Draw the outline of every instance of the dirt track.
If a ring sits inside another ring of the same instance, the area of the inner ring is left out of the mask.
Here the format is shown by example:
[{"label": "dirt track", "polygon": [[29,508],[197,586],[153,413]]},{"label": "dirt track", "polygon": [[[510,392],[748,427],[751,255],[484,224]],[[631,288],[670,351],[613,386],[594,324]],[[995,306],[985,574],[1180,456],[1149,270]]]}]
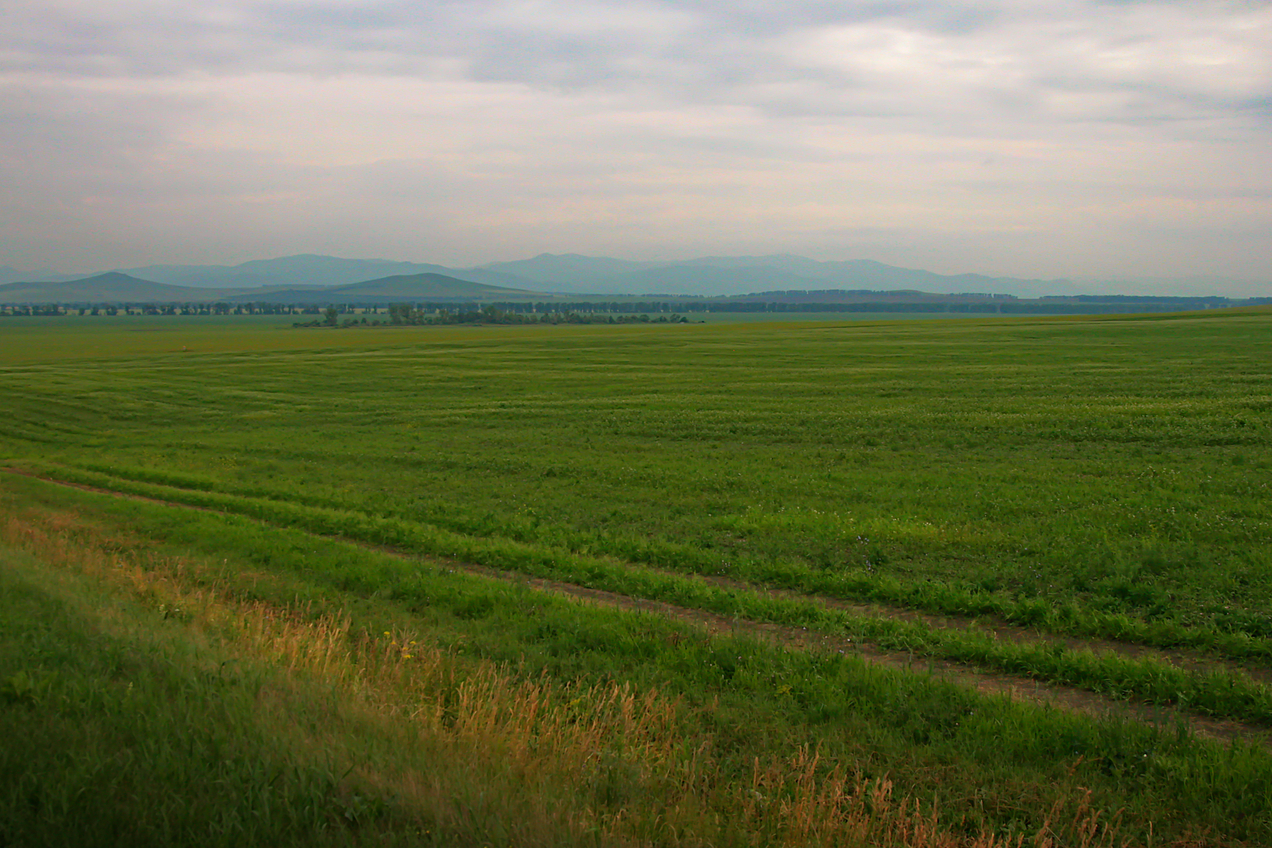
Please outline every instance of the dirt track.
[{"label": "dirt track", "polygon": [[[450,560],[421,556],[405,551],[342,538],[346,542],[412,561],[427,561],[475,575],[524,585],[537,590],[567,596],[585,603],[657,614],[693,625],[710,634],[745,634],[793,649],[849,653],[876,664],[935,676],[988,694],[1009,696],[1013,699],[1091,715],[1117,715],[1139,721],[1172,727],[1181,720],[1201,735],[1224,741],[1241,740],[1272,747],[1272,730],[1250,723],[1209,718],[1181,711],[1120,700],[1075,687],[1042,682],[1030,678],[988,671],[956,663],[883,650],[867,643],[799,628],[741,619],[577,585]],[[936,628],[981,628],[1004,640],[1057,642],[1072,647],[1114,652],[1135,657],[1153,657],[1188,669],[1236,669],[1263,682],[1272,682],[1272,671],[1245,667],[1192,653],[1160,651],[1140,645],[1106,640],[1085,640],[1035,633],[1006,623],[930,615],[912,610],[862,604],[771,589],[772,594],[809,600],[861,614],[920,621]],[[20,469],[5,468],[0,471],[36,478],[48,483],[118,497],[207,512],[216,510],[42,477]],[[730,588],[757,591],[752,587],[724,578],[702,578]]]}]

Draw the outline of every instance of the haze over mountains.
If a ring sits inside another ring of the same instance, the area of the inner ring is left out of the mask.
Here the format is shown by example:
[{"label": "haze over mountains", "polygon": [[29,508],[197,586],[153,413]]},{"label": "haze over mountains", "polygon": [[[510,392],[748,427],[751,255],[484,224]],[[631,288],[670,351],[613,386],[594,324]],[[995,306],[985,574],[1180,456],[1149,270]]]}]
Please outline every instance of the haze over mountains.
[{"label": "haze over mountains", "polygon": [[[182,303],[224,296],[228,290],[193,289],[165,284],[137,278],[120,272],[110,272],[83,279],[37,283],[16,282],[0,285],[0,303],[90,303],[129,302]],[[236,289],[227,293],[237,293]]]},{"label": "haze over mountains", "polygon": [[998,278],[975,274],[943,275],[866,260],[823,262],[791,254],[760,256],[710,257],[674,262],[641,262],[566,254],[544,254],[529,260],[487,264],[481,268],[523,277],[566,293],[731,295],[767,291],[824,289],[915,290],[941,294],[977,292],[1035,296],[1045,294],[1072,294],[1078,291],[1069,280]]},{"label": "haze over mountains", "polygon": [[438,273],[427,273],[394,275],[362,282],[330,287],[308,287],[284,289],[254,289],[224,298],[229,302],[246,302],[256,300],[266,300],[271,303],[289,305],[305,305],[315,303],[315,292],[330,302],[346,301],[367,304],[387,305],[405,300],[464,301],[484,302],[497,301],[525,301],[542,300],[549,297],[546,293],[506,287],[488,285]]},{"label": "haze over mountains", "polygon": [[[867,260],[823,262],[792,255],[745,257],[709,257],[677,262],[648,262],[547,252],[531,259],[493,263],[471,268],[454,268],[433,264],[306,255],[252,261],[233,266],[191,265],[156,265],[114,270],[140,280],[172,286],[232,290],[331,287],[395,277],[436,274],[487,286],[565,294],[619,294],[732,295],[764,291],[825,289],[830,288],[884,290],[911,289],[943,294],[974,291],[1028,296],[1075,293],[1077,289],[1069,281],[999,278],[972,274],[948,275],[891,266]],[[33,282],[66,282],[98,275],[51,273],[27,273],[4,267],[0,272],[0,283]]]},{"label": "haze over mountains", "polygon": [[[783,291],[820,290],[918,291],[936,294],[985,293],[1030,298],[1047,295],[1108,294],[1159,294],[1172,288],[1164,281],[1040,280],[970,274],[947,275],[864,260],[824,262],[790,254],[759,256],[718,256],[663,263],[545,252],[533,258],[465,268],[388,260],[305,255],[251,261],[232,266],[202,265],[152,265],[91,275],[25,271],[0,267],[0,301],[21,302],[121,299],[133,292],[134,299],[176,302],[222,298],[241,300],[267,294],[275,301],[303,302],[302,292],[318,290],[335,297],[340,287],[377,282],[376,294],[356,289],[349,293],[384,298],[419,296],[486,299],[501,294],[517,300],[535,294],[588,295],[669,295],[714,296]],[[1258,296],[1272,294],[1272,285],[1217,279],[1191,279],[1194,295],[1237,293]],[[118,277],[134,278],[136,284],[126,284]]]}]

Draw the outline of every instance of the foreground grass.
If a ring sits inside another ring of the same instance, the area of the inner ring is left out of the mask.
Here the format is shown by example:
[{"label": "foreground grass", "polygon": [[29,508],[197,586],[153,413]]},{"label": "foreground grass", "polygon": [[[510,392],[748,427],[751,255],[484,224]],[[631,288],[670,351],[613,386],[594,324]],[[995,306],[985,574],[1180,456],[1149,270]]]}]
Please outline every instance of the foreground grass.
[{"label": "foreground grass", "polygon": [[234,517],[110,499],[5,479],[0,656],[6,739],[0,813],[10,844],[343,841],[476,844],[997,845],[1139,844],[1267,842],[1272,836],[1272,760],[1262,749],[1218,746],[1185,733],[1085,718],[988,698],[921,676],[872,668],[850,656],[789,653],[745,639],[711,637],[652,616],[591,608],[425,563],[411,564],[362,548]]},{"label": "foreground grass", "polygon": [[[1030,640],[1001,640],[981,630],[936,628],[923,623],[865,615],[827,607],[815,601],[722,586],[632,564],[541,545],[465,535],[426,524],[347,511],[310,507],[278,499],[252,498],[151,484],[94,472],[52,467],[49,472],[74,481],[150,498],[259,519],[277,527],[296,527],[315,533],[480,564],[531,576],[560,580],[636,598],[657,600],[716,613],[804,628],[876,644],[885,649],[907,651],[917,657],[950,660],[1167,706],[1178,706],[1210,716],[1245,720],[1272,727],[1272,689],[1235,669],[1184,670],[1159,659],[1131,657]],[[401,575],[382,573],[357,586],[362,590],[398,591]],[[1203,636],[1218,637],[1213,632],[1193,634],[1199,644]],[[1246,639],[1241,644],[1254,648],[1258,644]]]},{"label": "foreground grass", "polygon": [[209,591],[183,592],[179,584],[134,564],[120,580],[118,561],[64,547],[63,541],[11,522],[7,530],[58,563],[53,567],[13,548],[0,548],[0,597],[7,612],[0,626],[0,726],[9,732],[0,760],[0,837],[5,845],[482,844],[623,844],[633,839],[671,844],[820,844],[954,845],[963,842],[938,828],[936,818],[891,798],[891,783],[851,777],[804,748],[786,759],[755,761],[749,784],[722,788],[708,771],[714,758],[707,744],[689,751],[677,737],[679,702],[652,691],[638,697],[628,684],[565,684],[526,678],[489,662],[464,662],[449,651],[396,634],[351,633],[348,620],[282,610],[260,603],[220,603]]}]

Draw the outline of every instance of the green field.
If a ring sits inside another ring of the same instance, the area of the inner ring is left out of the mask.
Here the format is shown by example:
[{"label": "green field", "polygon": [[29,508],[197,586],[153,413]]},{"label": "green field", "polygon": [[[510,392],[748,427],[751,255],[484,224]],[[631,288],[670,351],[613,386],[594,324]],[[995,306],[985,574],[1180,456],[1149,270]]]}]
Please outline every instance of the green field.
[{"label": "green field", "polygon": [[[642,326],[405,328],[370,331],[294,330],[277,319],[7,319],[0,327],[0,465],[32,475],[0,474],[5,531],[0,712],[13,731],[41,715],[49,744],[74,745],[89,720],[109,739],[72,764],[12,747],[1,765],[0,844],[110,841],[122,829],[134,841],[428,841],[438,844],[971,844],[983,837],[1037,845],[1272,843],[1272,507],[1272,310],[1144,317],[772,322]],[[937,666],[1026,681],[1158,714],[1160,725],[1037,706],[938,678]],[[604,592],[630,607],[660,602],[734,628],[726,633],[623,607],[586,605],[534,587],[531,578]],[[472,733],[444,718],[468,680],[488,688],[489,726]],[[286,651],[231,624],[246,614],[295,629]],[[812,651],[757,638],[755,625],[834,641]],[[92,768],[115,758],[136,764],[136,778],[104,786]],[[198,732],[176,731],[169,691],[188,692]],[[161,816],[140,790],[166,781],[180,788]],[[317,632],[340,661],[323,665],[296,646]],[[190,743],[149,751],[153,727],[189,735]],[[200,775],[227,762],[223,796],[201,787]],[[98,805],[76,819],[62,807],[74,796]],[[527,690],[549,712],[525,719]],[[544,731],[551,707],[571,730]],[[161,656],[138,670],[117,656]],[[647,703],[647,721],[615,703]],[[905,655],[911,670],[870,659]],[[232,664],[236,683],[211,674]],[[279,703],[302,716],[291,728]]]}]

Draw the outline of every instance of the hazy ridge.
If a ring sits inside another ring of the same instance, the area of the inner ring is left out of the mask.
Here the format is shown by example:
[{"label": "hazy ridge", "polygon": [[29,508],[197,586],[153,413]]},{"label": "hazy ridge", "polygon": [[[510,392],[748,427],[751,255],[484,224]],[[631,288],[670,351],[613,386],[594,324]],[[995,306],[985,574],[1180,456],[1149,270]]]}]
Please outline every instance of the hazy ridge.
[{"label": "hazy ridge", "polygon": [[[267,299],[275,302],[300,303],[316,288],[335,300],[344,294],[366,298],[523,299],[529,296],[735,296],[764,293],[838,290],[879,292],[914,291],[938,295],[993,294],[1027,298],[1089,294],[1161,294],[1170,288],[1167,281],[1110,281],[998,277],[972,273],[951,275],[863,260],[824,262],[797,255],[715,256],[679,261],[649,262],[572,254],[543,254],[532,258],[467,268],[379,259],[353,259],[309,254],[246,262],[238,265],[153,265],[89,275],[72,275],[50,272],[28,274],[7,266],[0,269],[0,303],[23,303],[116,300],[179,302]],[[1221,278],[1192,280],[1198,295],[1221,294],[1226,286]],[[1257,295],[1257,283],[1226,281]],[[1272,284],[1261,294],[1272,294]]]}]

